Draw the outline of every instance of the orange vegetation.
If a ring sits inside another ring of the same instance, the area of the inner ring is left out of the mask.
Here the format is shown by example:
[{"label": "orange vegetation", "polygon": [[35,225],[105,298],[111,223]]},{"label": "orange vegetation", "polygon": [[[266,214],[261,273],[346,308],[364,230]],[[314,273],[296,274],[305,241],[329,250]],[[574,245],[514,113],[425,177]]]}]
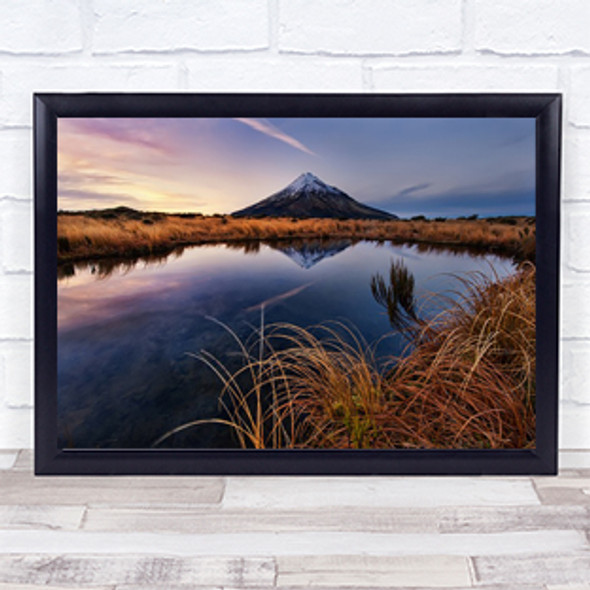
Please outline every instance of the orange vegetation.
[{"label": "orange vegetation", "polygon": [[105,212],[63,213],[58,214],[58,262],[111,257],[129,257],[163,253],[179,246],[219,242],[235,242],[315,238],[389,240],[396,242],[473,246],[513,256],[520,259],[533,259],[535,250],[535,227],[533,218],[466,219],[437,221],[423,220],[395,220],[391,221],[367,220],[268,218],[234,218],[230,216],[171,215],[114,209]]}]

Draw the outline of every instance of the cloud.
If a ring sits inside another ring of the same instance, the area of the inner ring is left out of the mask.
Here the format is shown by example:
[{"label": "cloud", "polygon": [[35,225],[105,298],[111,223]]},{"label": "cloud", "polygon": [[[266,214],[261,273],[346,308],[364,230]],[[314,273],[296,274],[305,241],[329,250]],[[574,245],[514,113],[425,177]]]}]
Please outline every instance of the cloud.
[{"label": "cloud", "polygon": [[96,208],[100,209],[117,206],[124,205],[134,208],[138,208],[142,204],[140,200],[133,196],[126,193],[102,193],[97,191],[70,189],[58,189],[58,208],[64,210],[70,210],[91,209]]},{"label": "cloud", "polygon": [[[476,213],[480,215],[511,215],[518,214],[535,215],[535,183],[533,174],[527,170],[515,170],[481,182],[452,187],[439,187],[432,183],[426,183],[410,186],[387,198],[369,204],[393,213],[411,215],[415,214],[457,216]],[[421,191],[426,191],[421,194],[415,194]]]},{"label": "cloud", "polygon": [[123,205],[142,210],[175,212],[182,211],[194,211],[196,206],[200,208],[208,205],[208,203],[193,196],[168,191],[159,195],[154,199],[146,198],[139,187],[139,192],[143,195],[139,198],[132,193],[137,192],[137,187],[128,187],[132,190],[128,193],[124,190],[113,192],[87,188],[83,185],[77,187],[58,187],[58,207],[63,210],[77,210],[100,209]]},{"label": "cloud", "polygon": [[65,171],[60,171],[58,175],[58,183],[59,187],[68,188],[72,187],[77,188],[88,185],[93,186],[99,185],[102,186],[120,186],[126,184],[125,180],[119,176],[102,172],[92,172],[84,170],[67,170]]},{"label": "cloud", "polygon": [[[73,118],[71,119],[63,119],[64,123],[60,122],[60,132],[82,134],[91,137],[99,137],[129,148],[144,148],[156,154],[159,158],[168,157],[174,148],[174,143],[169,140],[164,133],[158,120],[150,119],[141,120],[139,124],[137,119],[111,118]],[[144,150],[140,157],[147,157]]]},{"label": "cloud", "polygon": [[517,135],[499,142],[497,147],[502,149],[511,146],[519,144],[525,141],[525,140],[529,140],[534,139],[535,135],[534,134],[534,130],[531,130],[519,135]]},{"label": "cloud", "polygon": [[283,142],[301,151],[310,155],[315,155],[315,153],[296,139],[282,131],[265,119],[243,118],[235,118],[235,120],[248,126],[268,136]]},{"label": "cloud", "polygon": [[373,200],[375,206],[382,207],[402,205],[410,202],[416,205],[427,202],[432,202],[437,199],[442,203],[449,197],[460,197],[478,195],[496,195],[534,192],[535,182],[534,170],[513,170],[482,179],[478,182],[468,182],[460,184],[441,186],[442,183],[421,183],[405,188],[390,196]]},{"label": "cloud", "polygon": [[433,183],[423,183],[408,187],[400,191],[395,195],[391,198],[394,199],[403,198],[414,193],[421,191],[430,187]]},{"label": "cloud", "polygon": [[535,215],[535,192],[533,187],[529,189],[500,191],[496,192],[483,191],[463,192],[449,192],[427,196],[419,199],[398,200],[397,202],[389,202],[384,207],[383,203],[377,204],[383,209],[399,215],[416,215],[421,214],[429,216],[441,215],[450,217],[475,214],[482,216],[494,215]]}]

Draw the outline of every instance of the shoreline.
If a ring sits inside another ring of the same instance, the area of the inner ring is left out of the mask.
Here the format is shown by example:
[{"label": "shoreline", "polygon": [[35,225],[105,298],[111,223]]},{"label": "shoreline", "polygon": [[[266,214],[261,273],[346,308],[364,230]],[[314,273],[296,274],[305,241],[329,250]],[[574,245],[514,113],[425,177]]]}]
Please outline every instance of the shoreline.
[{"label": "shoreline", "polygon": [[137,212],[137,216],[130,218],[123,215],[113,218],[102,218],[85,214],[59,213],[58,218],[58,265],[111,258],[125,260],[151,256],[165,256],[178,248],[225,243],[232,244],[268,243],[298,240],[350,240],[354,243],[365,240],[453,248],[477,249],[513,258],[518,261],[532,260],[535,252],[535,219],[528,217],[513,217],[485,219],[411,220],[393,220],[389,221],[361,220],[270,218],[234,218],[230,216],[192,217]]},{"label": "shoreline", "polygon": [[247,247],[248,244],[274,245],[296,241],[309,241],[328,242],[332,241],[349,240],[354,245],[363,241],[384,243],[389,242],[396,245],[416,245],[450,250],[454,249],[482,253],[489,253],[510,258],[514,258],[514,252],[496,245],[491,246],[468,244],[457,242],[429,241],[419,239],[411,240],[381,239],[340,236],[336,238],[328,238],[317,236],[306,236],[302,237],[290,236],[270,239],[263,238],[202,240],[198,242],[175,242],[168,246],[163,246],[147,251],[143,248],[129,251],[124,254],[118,254],[106,255],[102,254],[86,255],[78,257],[58,258],[58,266],[70,264],[108,260],[125,262],[152,257],[156,258],[168,256],[178,250],[195,247],[229,244],[228,245]]}]

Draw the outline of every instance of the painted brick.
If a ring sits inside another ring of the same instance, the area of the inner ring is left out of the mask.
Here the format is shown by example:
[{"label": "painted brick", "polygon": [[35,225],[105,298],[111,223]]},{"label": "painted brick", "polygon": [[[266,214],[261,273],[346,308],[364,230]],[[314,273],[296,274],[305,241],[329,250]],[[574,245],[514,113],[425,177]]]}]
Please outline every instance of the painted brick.
[{"label": "painted brick", "polygon": [[588,427],[590,423],[590,405],[582,405],[565,402],[561,404],[559,411],[559,449],[586,449],[590,448],[590,428]]},{"label": "painted brick", "polygon": [[568,120],[575,125],[590,127],[590,67],[586,66],[574,67],[568,71],[567,90],[567,100],[565,104]]},{"label": "painted brick", "polygon": [[551,66],[538,66],[530,65],[516,66],[467,64],[463,65],[419,66],[407,66],[383,64],[371,67],[374,89],[384,91],[439,91],[446,90],[454,92],[469,91],[524,91],[555,90],[558,86],[558,68]]},{"label": "painted brick", "polygon": [[590,4],[585,0],[520,0],[516,3],[512,0],[473,0],[475,10],[474,41],[475,49],[502,54],[532,55],[537,54],[566,54],[572,52],[590,53],[590,37],[587,32],[587,24],[590,19]]},{"label": "painted brick", "polygon": [[310,53],[382,55],[390,54],[394,55],[456,52],[460,49],[462,36],[462,2],[458,0],[420,0],[408,1],[373,0],[368,7],[366,3],[347,0],[334,0],[330,2],[318,2],[314,0],[280,0],[279,9],[280,28],[279,33],[279,50]]},{"label": "painted brick", "polygon": [[568,212],[565,221],[565,241],[564,248],[566,255],[566,263],[569,269],[581,272],[590,272],[590,212],[589,207],[577,205],[574,207],[567,207]]},{"label": "painted brick", "polygon": [[566,401],[572,401],[577,403],[590,405],[590,390],[587,385],[590,381],[590,343],[584,342],[565,342],[562,346],[563,369],[562,372],[562,398]]},{"label": "painted brick", "polygon": [[33,412],[29,409],[0,409],[0,448],[31,448],[33,441]]},{"label": "painted brick", "polygon": [[166,52],[178,50],[250,50],[267,48],[269,43],[269,26],[268,3],[264,0],[251,0],[247,3],[240,0],[202,0],[196,3],[185,0],[128,0],[122,3],[118,0],[94,0],[94,11],[97,19],[93,41],[93,50],[97,53],[135,52],[148,51]]},{"label": "painted brick", "polygon": [[6,361],[3,352],[0,346],[0,407],[5,406],[5,401],[7,389],[6,368]]},{"label": "painted brick", "polygon": [[0,177],[0,197],[12,197],[30,199],[32,195],[32,135],[30,130],[24,129],[0,130],[0,161],[2,165]]},{"label": "painted brick", "polygon": [[0,204],[0,238],[1,266],[5,272],[31,271],[33,266],[32,257],[32,201],[26,201],[6,200]]},{"label": "painted brick", "polygon": [[267,59],[214,57],[187,63],[188,75],[188,87],[194,89],[248,91],[260,90],[273,91],[296,91],[326,89],[337,90],[361,90],[363,85],[362,69],[359,61],[349,60],[335,62],[325,59],[293,59],[285,58]]},{"label": "painted brick", "polygon": [[20,2],[13,0],[6,0],[2,4],[0,23],[0,51],[18,54],[37,54],[50,55],[80,51],[83,47],[83,36],[82,23],[79,4],[76,0],[27,0],[27,2]]},{"label": "painted brick", "polygon": [[590,469],[590,452],[586,450],[576,450],[574,451],[563,451],[559,453],[559,464],[560,470],[565,469]]},{"label": "painted brick", "polygon": [[3,389],[2,394],[5,405],[10,408],[29,408],[33,406],[33,377],[32,373],[33,347],[32,342],[13,341],[15,342],[3,342],[0,346],[0,357],[3,362],[3,380],[1,381]]},{"label": "painted brick", "polygon": [[98,64],[91,62],[73,65],[29,63],[18,66],[9,66],[2,68],[4,75],[4,92],[0,97],[0,123],[7,125],[31,126],[32,122],[32,92],[89,91],[128,91],[175,90],[179,88],[179,66],[172,64],[139,63],[135,64]]},{"label": "painted brick", "polygon": [[590,283],[589,282],[577,283],[565,284],[562,288],[561,306],[562,312],[561,332],[563,337],[578,338],[588,338],[590,334]]},{"label": "painted brick", "polygon": [[29,275],[13,275],[11,276],[0,276],[0,338],[32,338],[32,277]]},{"label": "painted brick", "polygon": [[570,127],[564,128],[563,149],[563,185],[564,187],[563,198],[567,200],[585,200],[590,199],[590,167],[588,163],[590,160],[590,130],[574,129]]}]

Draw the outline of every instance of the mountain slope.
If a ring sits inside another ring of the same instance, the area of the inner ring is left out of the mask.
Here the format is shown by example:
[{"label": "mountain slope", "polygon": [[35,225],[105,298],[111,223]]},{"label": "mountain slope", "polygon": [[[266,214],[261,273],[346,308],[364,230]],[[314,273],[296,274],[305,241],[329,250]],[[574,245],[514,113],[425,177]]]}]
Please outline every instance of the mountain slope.
[{"label": "mountain slope", "polygon": [[233,213],[236,217],[262,216],[277,217],[322,218],[371,219],[396,219],[396,216],[372,207],[364,205],[337,188],[326,184],[313,174],[308,172],[301,175],[285,188],[278,192],[250,206]]}]

